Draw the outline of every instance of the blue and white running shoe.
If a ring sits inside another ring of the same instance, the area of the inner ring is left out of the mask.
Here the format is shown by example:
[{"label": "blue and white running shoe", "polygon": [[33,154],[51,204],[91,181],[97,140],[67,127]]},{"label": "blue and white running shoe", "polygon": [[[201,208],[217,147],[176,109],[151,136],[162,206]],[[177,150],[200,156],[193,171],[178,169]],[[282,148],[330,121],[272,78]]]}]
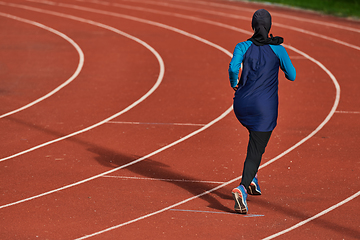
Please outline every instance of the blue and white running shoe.
[{"label": "blue and white running shoe", "polygon": [[242,185],[241,185],[232,190],[232,194],[235,201],[235,203],[234,210],[239,213],[244,214],[245,214],[248,212],[248,208],[246,200],[248,195],[244,186]]},{"label": "blue and white running shoe", "polygon": [[248,188],[248,194],[251,195],[261,195],[261,193],[260,186],[259,186],[257,177],[256,175],[250,184]]}]

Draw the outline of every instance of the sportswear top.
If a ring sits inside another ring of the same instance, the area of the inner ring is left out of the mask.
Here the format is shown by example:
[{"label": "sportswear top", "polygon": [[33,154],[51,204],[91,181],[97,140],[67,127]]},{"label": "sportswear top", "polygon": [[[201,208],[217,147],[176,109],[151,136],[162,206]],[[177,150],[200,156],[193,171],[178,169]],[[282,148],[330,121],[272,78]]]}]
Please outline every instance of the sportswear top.
[{"label": "sportswear top", "polygon": [[[246,41],[237,44],[234,51],[232,59],[229,66],[229,76],[231,87],[239,86],[235,94],[234,101],[234,112],[239,121],[247,128],[252,131],[259,131],[263,132],[272,131],[276,126],[278,111],[278,79],[279,67],[284,72],[287,79],[294,81],[296,77],[296,71],[285,49],[282,45],[269,45],[257,46],[250,41]],[[238,77],[241,66],[243,64],[240,80],[237,82]]]}]

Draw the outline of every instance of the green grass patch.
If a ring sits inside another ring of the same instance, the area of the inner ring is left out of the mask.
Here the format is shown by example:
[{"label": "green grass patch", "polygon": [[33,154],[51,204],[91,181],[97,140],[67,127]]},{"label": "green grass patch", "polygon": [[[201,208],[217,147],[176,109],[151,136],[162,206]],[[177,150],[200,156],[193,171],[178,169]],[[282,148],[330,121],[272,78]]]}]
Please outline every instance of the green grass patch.
[{"label": "green grass patch", "polygon": [[344,17],[351,17],[360,18],[360,0],[247,0],[250,2],[261,2],[276,3],[284,5],[289,6],[297,7],[310,10],[314,10],[322,13]]}]

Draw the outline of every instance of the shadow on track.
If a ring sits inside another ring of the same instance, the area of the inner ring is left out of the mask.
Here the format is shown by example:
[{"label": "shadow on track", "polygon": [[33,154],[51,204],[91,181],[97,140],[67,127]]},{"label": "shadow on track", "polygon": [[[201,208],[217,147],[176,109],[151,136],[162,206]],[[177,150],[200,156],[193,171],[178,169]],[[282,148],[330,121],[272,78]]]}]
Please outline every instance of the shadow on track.
[{"label": "shadow on track", "polygon": [[[146,159],[128,167],[125,169],[148,178],[164,179],[162,181],[168,182],[184,189],[195,196],[213,188],[215,184],[201,182],[201,180],[197,179],[178,173],[165,164],[150,159]],[[100,147],[90,142],[81,140],[75,137],[71,137],[62,141],[70,141],[80,145],[89,151],[98,155],[95,159],[99,164],[109,168],[115,168],[131,162],[139,158],[138,156],[130,156],[102,147]],[[200,198],[208,202],[210,208],[216,209],[220,211],[235,213],[235,211],[221,204],[213,195],[216,195],[221,198],[232,200],[231,194],[223,189],[219,189],[210,194],[202,195]],[[64,136],[65,134],[44,127],[33,123],[29,123],[23,120],[18,119],[14,117],[9,117],[6,119],[15,123],[27,126],[28,127],[54,136],[58,138]],[[187,180],[185,181],[167,181],[167,179],[174,180]]]},{"label": "shadow on track", "polygon": [[[150,159],[146,159],[138,163],[127,167],[126,170],[130,171],[136,174],[147,178],[158,179],[173,184],[178,187],[182,188],[189,192],[195,196],[213,188],[215,184],[201,182],[201,180],[190,177],[172,170],[168,165]],[[124,165],[141,157],[129,156],[106,149],[93,147],[87,150],[98,155],[99,156],[94,158],[102,165],[111,168],[115,168]],[[211,208],[226,212],[235,212],[222,204],[211,194],[214,194],[224,199],[232,199],[230,193],[226,194],[222,188],[218,190],[200,197],[202,199],[209,203],[209,208]],[[173,192],[177,192],[175,188]]]},{"label": "shadow on track", "polygon": [[[143,161],[128,167],[126,169],[145,177],[167,179],[183,179],[195,181],[196,182],[170,182],[173,184],[186,190],[195,196],[214,187],[213,184],[198,182],[199,180],[176,172],[164,164],[150,159],[147,159]],[[63,141],[70,141],[81,145],[89,151],[98,155],[95,159],[98,163],[109,168],[115,168],[139,158],[135,156],[129,156],[101,147],[96,146],[95,144],[72,137]],[[270,209],[271,211],[281,213],[288,217],[292,217],[301,221],[310,218],[311,216],[293,208],[286,208],[282,205],[258,196],[252,197],[247,200],[253,205],[257,205],[261,207]],[[319,218],[312,221],[312,224],[316,225],[325,229],[329,229],[355,239],[359,239],[360,233],[359,231],[342,225],[340,222],[334,223]],[[221,211],[234,213],[234,211],[223,205],[214,197],[212,195],[214,194],[224,199],[232,199],[231,195],[223,188],[201,197],[201,198],[209,203],[209,207]],[[61,137],[65,135],[58,132],[33,123],[29,123],[14,117],[7,117],[6,119],[14,122],[52,135],[56,137]]]}]

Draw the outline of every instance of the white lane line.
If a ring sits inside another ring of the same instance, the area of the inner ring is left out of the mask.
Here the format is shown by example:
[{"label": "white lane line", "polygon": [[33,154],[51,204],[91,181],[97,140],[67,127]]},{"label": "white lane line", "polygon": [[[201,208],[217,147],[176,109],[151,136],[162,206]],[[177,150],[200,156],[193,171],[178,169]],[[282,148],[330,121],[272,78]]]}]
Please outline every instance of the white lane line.
[{"label": "white lane line", "polygon": [[[71,4],[66,4],[58,3],[50,1],[38,0],[27,0],[27,1],[40,3],[63,7],[73,9],[85,11],[100,14],[127,19],[143,23],[148,24],[169,30],[197,40],[217,49],[224,53],[228,55],[230,54],[232,57],[232,54],[228,51],[222,47],[198,36],[177,28],[161,23],[149,20],[147,20],[135,17],[128,15],[112,12],[100,10],[95,9]],[[30,9],[33,7],[27,7]],[[250,31],[246,31],[247,33]]]},{"label": "white lane line", "polygon": [[[210,14],[225,17],[229,17],[246,20],[247,21],[251,21],[251,17],[245,17],[234,14],[220,12],[216,11],[201,9],[194,8],[181,5],[172,4],[155,1],[150,1],[146,0],[145,2],[141,0],[124,0],[122,1],[134,2],[149,4],[160,6],[164,6],[170,8],[193,11]],[[130,8],[133,6],[116,3],[112,3],[99,0],[77,0],[75,1],[82,2],[87,2],[105,5],[111,5],[119,7]],[[152,9],[152,11],[157,11],[153,9]],[[26,0],[29,1],[34,1],[32,0]],[[135,7],[133,8],[137,8],[139,7]],[[163,12],[165,11],[160,11]]]},{"label": "white lane line", "polygon": [[115,121],[108,121],[108,123],[121,124],[139,125],[167,125],[184,126],[204,126],[207,124],[202,124],[186,123],[156,123],[140,122],[131,122]]},{"label": "white lane line", "polygon": [[265,215],[252,214],[248,214],[244,215],[240,214],[233,212],[235,213],[228,212],[210,211],[195,210],[181,209],[170,209],[170,211],[186,212],[195,213],[202,213],[219,214],[226,214],[233,215],[237,217],[251,218],[254,217],[262,217]]},{"label": "white lane line", "polygon": [[106,29],[128,38],[140,44],[146,48],[155,55],[158,61],[160,69],[159,75],[156,82],[150,90],[144,95],[139,99],[127,107],[123,110],[95,124],[83,129],[70,134],[47,142],[15,154],[4,158],[0,159],[0,162],[22,155],[38,149],[49,145],[66,139],[85,132],[95,128],[117,117],[133,108],[137,105],[143,101],[155,91],[158,87],[162,81],[165,72],[165,68],[164,63],[161,57],[158,52],[145,42],[137,38],[119,30],[110,26],[89,20],[74,16],[40,9],[17,4],[7,3],[0,1],[0,5],[2,5],[20,8],[37,12],[49,14],[61,17],[70,19],[81,22],[86,23]]},{"label": "white lane line", "polygon": [[42,97],[24,106],[4,114],[0,115],[0,119],[16,113],[28,108],[42,101],[51,96],[60,90],[71,82],[78,76],[81,71],[84,64],[84,55],[81,49],[76,42],[64,34],[54,29],[37,22],[26,19],[8,14],[0,12],[0,16],[5,17],[33,25],[51,32],[59,36],[67,41],[75,48],[79,55],[79,62],[76,70],[70,78],[53,90]]},{"label": "white lane line", "polygon": [[[332,23],[305,18],[292,16],[292,15],[283,14],[274,12],[272,15],[299,21],[312,23],[313,24],[324,25],[322,26],[337,28],[343,30],[351,31],[355,32],[360,33],[360,29]],[[236,6],[234,5],[225,4],[210,2],[192,0],[188,1],[184,0],[174,0],[172,1],[183,2],[188,2],[205,5],[211,6],[220,7],[228,9],[241,11],[245,11],[253,13],[254,9]],[[122,0],[125,1],[135,1],[133,0]]]},{"label": "white lane line", "polygon": [[324,215],[337,208],[354,199],[359,196],[360,196],[360,191],[358,191],[358,192],[342,201],[332,206],[317,214],[312,217],[300,222],[297,224],[289,228],[277,233],[263,239],[264,240],[269,240],[277,237],[293,230],[299,227],[304,225],[309,222]]},{"label": "white lane line", "polygon": [[[163,6],[194,11],[204,13],[230,18],[246,20],[247,21],[251,20],[251,18],[244,17],[240,15],[218,12],[220,11],[215,11],[200,9],[195,8],[172,4],[157,2],[150,1],[146,1],[146,4],[163,5]],[[302,33],[320,38],[340,44],[360,51],[360,47],[343,41],[338,39],[327,36],[299,28],[282,24],[273,21],[273,26],[276,26],[290,30],[296,31]],[[111,4],[107,2],[96,0],[76,0],[82,2],[89,2],[106,5],[111,5],[117,7],[149,12],[158,13],[162,12],[162,14],[167,15],[173,15],[173,16],[185,18],[202,22],[212,22],[209,20],[199,20],[199,18],[187,16],[179,14],[169,13],[162,11],[152,9],[136,7],[120,4]],[[229,27],[229,25],[219,23],[215,24],[214,25],[220,26],[221,25],[225,27],[231,29],[235,27]],[[126,0],[128,1],[144,3],[143,1],[135,0]],[[254,34],[250,30],[245,32],[250,35]],[[39,2],[36,0],[26,0],[28,1]],[[244,30],[239,30],[244,33]]]},{"label": "white lane line", "polygon": [[112,178],[126,180],[140,180],[155,181],[174,182],[181,182],[196,183],[200,183],[217,184],[221,184],[225,182],[213,181],[198,180],[184,179],[167,179],[151,178],[139,177],[135,177],[117,176],[107,175],[105,176],[101,176],[107,178]]},{"label": "white lane line", "polygon": [[337,39],[313,32],[299,28],[295,27],[287,27],[287,25],[276,23],[274,23],[274,26],[276,26],[284,28],[306,34],[324,39],[330,41],[346,46],[360,51],[360,47]]},{"label": "white lane line", "polygon": [[[232,106],[218,117],[199,129],[189,134],[184,137],[165,146],[149,154],[129,163],[83,180],[37,195],[0,206],[0,209],[15,205],[35,199],[60,191],[82,184],[119,170],[142,161],[155,155],[182,142],[203,131],[222,119],[232,111]],[[121,112],[106,119],[101,122],[90,127],[58,139],[51,141],[15,155],[11,156],[11,158],[29,152],[52,143],[57,142],[81,133],[101,125],[125,112],[136,105],[143,100],[155,90],[160,83],[164,73],[164,66],[161,57],[157,54],[155,54],[158,58],[161,69],[159,77],[157,82],[149,92],[136,102]],[[70,15],[60,13],[18,4],[6,3],[0,1],[0,5],[5,5],[42,13],[45,13],[61,17],[68,18],[82,22],[88,23],[114,31],[118,31],[129,37],[131,36],[118,30],[103,24]],[[189,37],[218,49],[226,54],[230,57],[232,57],[231,53],[225,49],[213,43],[199,37],[176,28],[171,27],[167,25],[141,19],[124,15],[124,18],[129,18],[135,21],[157,26],[176,32]],[[132,37],[141,43],[152,49],[152,52],[156,53],[156,51],[139,39]],[[5,160],[10,158],[9,156]]]},{"label": "white lane line", "polygon": [[281,154],[259,167],[259,169],[265,167],[278,159],[282,157],[296,148],[308,140],[312,137],[324,127],[334,114],[338,106],[340,99],[340,86],[335,77],[322,63],[316,60],[305,53],[291,46],[286,47],[290,49],[305,57],[319,66],[322,70],[326,72],[327,74],[331,79],[335,87],[336,91],[335,101],[331,110],[325,119],[313,132],[303,139],[290,148],[285,151]]},{"label": "white lane line", "polygon": [[195,210],[181,209],[168,209],[171,211],[185,212],[198,213],[203,213],[220,214],[226,214],[233,215],[237,217],[245,216],[246,215],[241,215],[237,213],[226,212],[210,211]]},{"label": "white lane line", "polygon": [[351,114],[360,114],[360,112],[358,111],[336,111],[336,113],[340,113]]},{"label": "white lane line", "polygon": [[307,59],[305,57],[301,56],[290,56],[290,59]]},{"label": "white lane line", "polygon": [[239,179],[239,177],[228,182],[222,184],[212,189],[192,197],[179,202],[159,210],[139,217],[121,224],[117,225],[111,227],[91,234],[75,239],[76,240],[80,240],[85,239],[102,234],[130,224],[147,218],[164,212],[186,203],[193,200],[201,197],[219,189]]},{"label": "white lane line", "polygon": [[[135,10],[140,11],[169,16],[177,17],[190,20],[206,23],[233,30],[244,33],[251,36],[252,32],[238,28],[237,28],[233,26],[221,23],[214,21],[196,17],[172,12],[168,12],[159,10],[142,7],[132,6],[123,4],[113,3],[103,1],[95,0],[77,0],[78,2],[82,2],[89,3],[87,2],[108,6],[112,6],[120,8]],[[42,1],[40,0],[28,0],[26,1],[37,2]],[[218,14],[218,11],[214,13]],[[150,3],[152,2],[148,2],[146,3]]]}]

